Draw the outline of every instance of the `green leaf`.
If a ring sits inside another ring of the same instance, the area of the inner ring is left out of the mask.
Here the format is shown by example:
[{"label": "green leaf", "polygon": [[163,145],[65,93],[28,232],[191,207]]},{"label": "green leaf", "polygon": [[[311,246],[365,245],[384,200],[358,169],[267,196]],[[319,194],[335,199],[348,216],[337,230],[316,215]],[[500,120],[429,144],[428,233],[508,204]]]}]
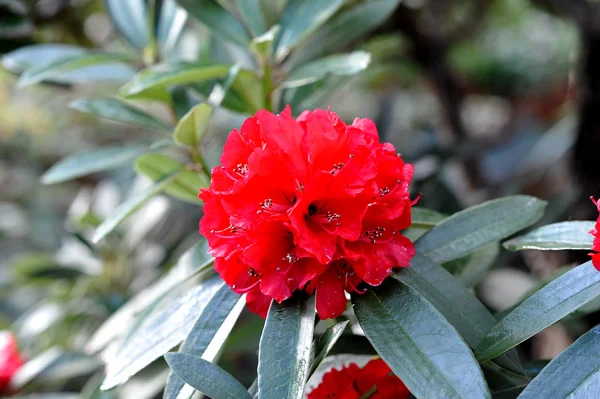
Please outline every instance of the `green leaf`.
[{"label": "green leaf", "polygon": [[290,74],[280,86],[284,88],[289,88],[298,87],[313,83],[321,79],[330,74],[341,76],[347,76],[356,74],[366,69],[371,61],[371,55],[363,51],[357,51],[352,53],[332,55],[321,59],[310,62],[292,70]]},{"label": "green leaf", "polygon": [[498,323],[477,346],[475,351],[481,361],[493,358],[522,342],[556,322],[586,303],[600,295],[600,274],[594,267],[591,261],[577,267],[554,280],[524,301]]},{"label": "green leaf", "polygon": [[[129,61],[129,57],[121,54],[95,53],[83,53],[85,54],[69,56],[48,62],[42,62],[41,65],[35,66],[28,69],[22,74],[17,84],[21,88],[54,78],[62,73],[93,65],[120,62],[125,62]],[[93,81],[93,75],[90,75],[90,81]]]},{"label": "green leaf", "polygon": [[242,69],[237,75],[232,87],[245,103],[249,113],[252,114],[266,107],[265,100],[264,89],[261,82],[254,73]]},{"label": "green leaf", "polygon": [[163,54],[163,58],[169,59],[172,55],[174,49],[178,41],[187,19],[187,13],[180,7],[176,4],[175,0],[163,0],[162,8],[161,8],[158,22],[156,36],[161,48],[161,53]]},{"label": "green leaf", "polygon": [[260,0],[236,0],[235,2],[236,6],[249,29],[253,37],[257,37],[266,31],[267,27]]},{"label": "green leaf", "polygon": [[[207,187],[209,183],[203,174],[195,171],[187,170],[183,170],[171,181],[164,187],[165,192],[181,200],[195,204],[202,203],[198,196],[200,188]],[[175,172],[184,168],[183,164],[165,155],[159,154],[152,153],[145,154],[137,158],[135,162],[135,168],[138,173],[146,176],[156,182]]]},{"label": "green leaf", "polygon": [[166,306],[146,320],[129,340],[128,344],[119,351],[112,357],[106,359],[106,375],[101,389],[110,389],[126,381],[138,372],[181,342],[190,332],[196,320],[203,310],[209,299],[215,295],[224,283],[218,277],[214,277],[189,290],[185,295],[175,298]]},{"label": "green leaf", "polygon": [[177,0],[178,3],[193,17],[208,28],[212,34],[222,39],[239,45],[245,48],[249,47],[250,38],[243,24],[214,0]]},{"label": "green leaf", "polygon": [[344,331],[349,322],[348,320],[336,324],[326,329],[313,344],[312,351],[312,359],[310,363],[310,367],[307,378],[307,381],[319,366],[323,360],[331,350]]},{"label": "green leaf", "polygon": [[283,91],[282,100],[281,105],[290,104],[293,109],[312,109],[326,106],[328,98],[343,87],[349,81],[348,77],[329,75],[323,79],[310,85],[302,86],[297,88],[287,89]]},{"label": "green leaf", "polygon": [[[76,57],[84,57],[90,54],[89,50],[79,47],[60,44],[37,44],[29,46],[22,47],[2,57],[2,65],[11,72],[19,74],[31,68],[39,68],[41,59],[46,66],[57,61]],[[125,82],[131,79],[135,75],[135,70],[127,64],[111,62],[113,63],[99,64],[61,72],[52,77],[47,79],[53,82],[69,84],[74,83]]]},{"label": "green leaf", "polygon": [[60,264],[55,257],[42,253],[21,253],[11,264],[11,272],[14,276],[16,281],[21,284],[44,283],[50,283],[59,280],[75,281],[80,278],[88,275],[89,271],[84,268],[66,264]]},{"label": "green leaf", "polygon": [[370,0],[368,1],[360,2],[352,7],[342,11],[333,17],[309,38],[305,46],[298,50],[298,53],[293,55],[290,61],[294,66],[315,59],[324,55],[343,48],[354,41],[358,38],[379,25],[389,17],[397,7],[401,0]]},{"label": "green leaf", "polygon": [[213,110],[212,106],[206,103],[202,103],[195,106],[180,120],[175,128],[173,135],[175,142],[195,149],[199,148],[202,139],[208,131],[211,116]]},{"label": "green leaf", "polygon": [[278,41],[275,55],[276,60],[280,61],[287,56],[292,49],[318,29],[321,26],[338,10],[343,6],[345,0],[331,0],[327,2],[320,0],[289,0],[281,19],[281,33]]},{"label": "green leaf", "polygon": [[517,251],[526,249],[547,250],[590,250],[593,242],[593,236],[588,232],[595,228],[595,222],[591,221],[569,221],[543,226],[524,235],[514,238],[503,243],[504,248],[513,251]]},{"label": "green leaf", "polygon": [[596,326],[578,339],[570,346],[551,361],[531,382],[520,395],[520,399],[555,398],[589,398],[600,397],[600,326]]},{"label": "green leaf", "polygon": [[163,131],[171,132],[172,128],[166,124],[156,119],[150,115],[120,100],[113,98],[88,98],[85,97],[77,99],[70,103],[70,107],[79,111],[91,114],[105,119],[147,127]]},{"label": "green leaf", "polygon": [[[210,300],[206,305],[189,334],[181,346],[178,352],[196,355],[200,355],[204,360],[213,361],[225,340],[228,336],[243,308],[245,301],[237,294],[232,291],[227,285],[223,285],[219,290]],[[164,391],[163,399],[181,399],[185,397],[187,392],[189,398],[193,393],[193,389],[186,390],[185,383],[179,378],[171,373],[167,380],[167,384]]]},{"label": "green leaf", "polygon": [[138,210],[145,202],[162,191],[168,183],[169,184],[179,174],[181,170],[178,170],[162,178],[155,183],[140,192],[133,195],[120,205],[119,205],[115,211],[104,220],[96,230],[92,239],[92,241],[96,244],[100,241],[116,228],[121,223],[132,214]]},{"label": "green leaf", "polygon": [[463,265],[453,270],[449,270],[463,285],[470,288],[478,284],[479,282],[487,272],[494,264],[500,252],[500,246],[498,242],[493,242],[472,253]]},{"label": "green leaf", "polygon": [[146,150],[146,147],[142,145],[125,145],[117,147],[107,147],[97,150],[78,153],[67,157],[55,164],[42,175],[41,179],[43,184],[53,184],[66,181],[90,174],[107,170],[113,169],[133,160],[138,155]]},{"label": "green leaf", "polygon": [[207,361],[199,357],[188,354],[178,353],[167,353],[165,357],[169,365],[175,374],[184,381],[199,391],[213,398],[234,399],[253,399],[243,385],[232,376],[218,366]]},{"label": "green leaf", "polygon": [[114,25],[119,32],[130,44],[136,48],[141,49],[145,48],[148,44],[147,17],[148,14],[145,2],[144,0],[104,0],[104,4],[107,12],[109,14]]},{"label": "green leaf", "polygon": [[176,265],[152,285],[142,290],[113,313],[96,331],[86,346],[86,352],[96,353],[121,334],[126,331],[131,324],[135,322],[136,316],[142,313],[145,309],[164,298],[165,294],[176,291],[186,280],[193,276],[205,271],[212,266],[213,262],[208,253],[208,244],[204,238],[200,242],[187,251],[181,256]]},{"label": "green leaf", "polygon": [[435,262],[445,262],[462,257],[487,244],[507,237],[531,225],[541,218],[547,203],[531,196],[518,195],[485,202],[457,213],[441,222],[416,242],[416,248],[422,253]]},{"label": "green leaf", "polygon": [[185,63],[175,64],[176,65],[164,64],[157,65],[146,69],[137,74],[130,82],[120,88],[119,95],[126,98],[153,98],[153,93],[157,90],[163,90],[172,85],[180,85],[190,83],[196,83],[208,80],[226,77],[231,67],[230,65],[201,65]]},{"label": "green leaf", "polygon": [[[428,301],[455,327],[469,346],[475,347],[483,338],[497,323],[496,319],[478,299],[464,286],[445,269],[417,252],[411,261],[410,267],[401,269],[392,276],[416,291]],[[516,372],[521,372],[520,362],[515,352],[511,351],[508,355],[499,360],[502,366]]]},{"label": "green leaf", "polygon": [[273,44],[278,34],[280,29],[279,25],[275,25],[270,29],[261,35],[254,38],[250,44],[250,47],[255,54],[259,56],[263,60],[268,60],[273,52]]},{"label": "green leaf", "polygon": [[260,399],[298,399],[303,398],[304,387],[307,380],[310,365],[311,347],[315,316],[315,296],[311,295],[308,299],[293,298],[280,304],[274,301],[271,304],[260,341],[259,350],[258,379],[258,391]]},{"label": "green leaf", "polygon": [[433,210],[417,207],[411,207],[411,227],[424,228],[432,228],[448,216]]},{"label": "green leaf", "polygon": [[448,398],[491,398],[481,370],[471,351],[458,333],[436,309],[415,290],[394,280],[387,280],[381,287],[361,295],[353,295],[354,312],[366,336],[379,354],[416,397],[431,398],[441,397]]}]

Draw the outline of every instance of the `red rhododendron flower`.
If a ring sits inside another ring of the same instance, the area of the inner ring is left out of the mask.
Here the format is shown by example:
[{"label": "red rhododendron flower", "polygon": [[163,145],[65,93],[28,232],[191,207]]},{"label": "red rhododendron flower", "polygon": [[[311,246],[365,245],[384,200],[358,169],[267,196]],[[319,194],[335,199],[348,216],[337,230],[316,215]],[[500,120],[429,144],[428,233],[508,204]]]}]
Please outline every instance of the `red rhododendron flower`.
[{"label": "red rhododendron flower", "polygon": [[12,333],[4,332],[0,332],[0,394],[7,391],[10,382],[13,376],[19,368],[23,365],[24,361],[18,351],[16,338]]},{"label": "red rhododendron flower", "polygon": [[[591,256],[592,262],[595,268],[600,272],[600,214],[596,222],[595,228],[588,233],[592,234],[594,236],[594,240],[591,248],[593,252],[589,254]],[[600,202],[591,197],[592,201],[597,208],[600,213]]]},{"label": "red rhododendron flower", "polygon": [[313,390],[308,395],[308,399],[359,399],[364,395],[368,393],[373,393],[369,398],[374,399],[404,399],[409,398],[410,393],[408,389],[400,379],[394,375],[388,365],[381,359],[370,360],[361,370],[356,364],[351,364],[342,368],[341,370],[333,369],[324,374],[322,382]]},{"label": "red rhododendron flower", "polygon": [[370,119],[357,119],[348,126],[333,112],[320,110],[303,112],[297,119],[293,119],[289,106],[279,116],[263,110],[246,120],[239,131],[234,129],[228,137],[221,158],[222,165],[213,169],[210,188],[202,190],[200,197],[204,202],[204,216],[200,223],[200,232],[207,237],[218,273],[235,292],[248,294],[245,301],[251,310],[265,317],[272,298],[280,302],[290,297],[295,290],[305,290],[310,294],[316,292],[317,312],[322,319],[336,317],[346,309],[346,292],[354,292],[362,281],[377,286],[389,275],[393,267],[407,267],[415,252],[413,244],[399,232],[411,225],[411,202],[408,189],[413,173],[413,165],[406,164],[390,143],[380,143],[375,125]]}]

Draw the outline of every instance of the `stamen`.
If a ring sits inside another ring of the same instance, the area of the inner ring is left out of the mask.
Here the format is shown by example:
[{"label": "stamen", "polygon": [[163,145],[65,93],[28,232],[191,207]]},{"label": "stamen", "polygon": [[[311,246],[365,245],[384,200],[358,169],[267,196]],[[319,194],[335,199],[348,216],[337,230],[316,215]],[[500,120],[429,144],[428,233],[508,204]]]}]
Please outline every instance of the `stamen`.
[{"label": "stamen", "polygon": [[248,165],[239,163],[233,170],[235,172],[243,176],[245,176],[248,172]]},{"label": "stamen", "polygon": [[340,162],[338,163],[333,165],[333,167],[331,171],[329,172],[333,175],[343,168],[345,165],[345,164]]}]

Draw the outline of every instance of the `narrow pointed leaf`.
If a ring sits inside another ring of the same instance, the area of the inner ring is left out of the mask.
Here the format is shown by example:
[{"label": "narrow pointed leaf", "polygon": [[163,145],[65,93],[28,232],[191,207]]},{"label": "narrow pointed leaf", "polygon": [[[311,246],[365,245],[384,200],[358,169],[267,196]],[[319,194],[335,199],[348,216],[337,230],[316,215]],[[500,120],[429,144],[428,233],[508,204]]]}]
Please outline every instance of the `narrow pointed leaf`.
[{"label": "narrow pointed leaf", "polygon": [[292,58],[291,62],[295,65],[312,60],[324,55],[343,48],[382,23],[390,16],[402,0],[371,0],[369,1],[361,2],[347,9],[343,10],[338,14],[333,17],[310,37],[305,45]]},{"label": "narrow pointed leaf", "polygon": [[70,107],[84,113],[88,113],[109,120],[152,128],[157,130],[170,132],[172,128],[166,124],[156,119],[150,115],[120,100],[113,98],[79,98],[70,103]]},{"label": "narrow pointed leaf", "polygon": [[[411,261],[410,267],[401,269],[391,276],[415,290],[435,307],[458,331],[470,347],[474,348],[498,322],[482,303],[463,285],[447,271],[442,267],[417,252]],[[513,351],[496,360],[500,365],[518,373],[522,372],[517,354]]]},{"label": "narrow pointed leaf", "polygon": [[207,27],[213,35],[225,40],[239,45],[245,48],[249,46],[250,38],[246,29],[242,23],[214,0],[177,0],[178,3],[195,19]]},{"label": "narrow pointed leaf", "polygon": [[495,242],[485,246],[471,254],[466,262],[462,267],[456,268],[452,274],[466,287],[473,287],[479,283],[479,282],[487,272],[494,264],[500,252],[500,247],[499,243]]},{"label": "narrow pointed leaf", "polygon": [[185,281],[191,277],[205,271],[212,266],[213,262],[208,252],[208,244],[204,238],[183,254],[175,265],[162,277],[152,285],[138,293],[109,317],[94,334],[86,346],[86,351],[90,353],[97,353],[127,329],[141,312],[166,294],[174,290]]},{"label": "narrow pointed leaf", "polygon": [[218,277],[214,277],[189,290],[185,295],[175,298],[165,307],[157,312],[144,323],[130,340],[127,346],[122,348],[115,356],[108,359],[106,366],[106,375],[101,389],[110,389],[126,381],[138,372],[181,342],[189,333],[198,317],[201,313],[209,299],[215,294],[224,283]]},{"label": "narrow pointed leaf", "polygon": [[436,211],[424,208],[416,207],[411,207],[411,227],[426,228],[432,228],[448,216]]},{"label": "narrow pointed leaf", "polygon": [[[212,348],[211,353],[207,353],[207,350],[215,338],[218,333],[219,337],[219,343],[224,343],[240,313],[243,308],[244,300],[237,294],[232,291],[227,285],[223,285],[215,295],[209,301],[198,318],[191,331],[180,348],[178,352],[199,356],[208,361],[213,361],[217,352],[221,347]],[[163,399],[181,399],[186,396],[181,391],[185,389],[185,383],[171,372],[167,380],[167,384],[164,391]],[[228,329],[223,332],[223,327],[230,314],[234,317],[229,324],[229,326],[224,326]],[[194,390],[187,390],[191,395]]]},{"label": "narrow pointed leaf", "polygon": [[253,36],[256,37],[260,35],[266,31],[267,27],[260,0],[236,0],[235,3],[241,15]]},{"label": "narrow pointed leaf", "polygon": [[343,6],[345,0],[332,0],[325,2],[318,0],[289,0],[281,20],[281,32],[276,51],[276,59],[280,60],[287,56],[292,49],[318,29],[321,26],[338,10]]},{"label": "narrow pointed leaf", "polygon": [[581,337],[551,361],[531,382],[520,395],[518,399],[557,398],[595,398],[600,397],[600,326],[596,326]]},{"label": "narrow pointed leaf", "polygon": [[370,290],[363,295],[353,295],[353,301],[355,313],[366,336],[378,353],[415,396],[425,398],[491,398],[481,370],[470,349],[457,332],[435,308],[412,288],[393,280],[389,280],[376,290]]},{"label": "narrow pointed leaf", "polygon": [[[208,186],[208,182],[202,173],[190,170],[183,170],[172,180],[168,182],[164,188],[165,192],[184,201],[192,203],[202,203],[198,197],[201,188]],[[145,154],[137,158],[135,164],[135,168],[137,172],[148,177],[155,182],[160,180],[176,171],[184,168],[183,164],[165,155],[152,153],[153,154]]]},{"label": "narrow pointed leaf", "polygon": [[348,76],[356,74],[366,69],[371,61],[371,55],[363,51],[357,51],[349,54],[338,54],[329,56],[303,65],[293,70],[281,85],[284,88],[289,88],[298,87],[310,84],[322,79],[329,74],[341,76]]},{"label": "narrow pointed leaf", "polygon": [[483,360],[494,358],[560,320],[583,305],[600,295],[600,274],[594,267],[591,261],[577,267],[555,279],[524,301],[498,323],[475,348],[478,359]]},{"label": "narrow pointed leaf", "polygon": [[156,37],[161,47],[161,51],[164,57],[168,59],[171,55],[178,41],[187,19],[187,12],[177,5],[175,0],[163,0],[163,2],[158,22]]},{"label": "narrow pointed leaf", "polygon": [[326,329],[316,341],[314,342],[312,352],[313,356],[311,361],[307,379],[309,379],[330,351],[341,336],[349,321],[344,321],[337,324]]},{"label": "narrow pointed leaf", "polygon": [[145,1],[143,0],[103,0],[107,12],[110,16],[112,21],[116,28],[134,48],[142,49],[147,46],[148,42],[147,17],[148,14]]},{"label": "narrow pointed leaf", "polygon": [[293,298],[280,304],[273,301],[269,310],[259,345],[258,384],[259,398],[264,399],[298,399],[302,398],[309,371],[312,339],[314,327],[315,311],[315,296],[311,295],[308,299]]},{"label": "narrow pointed leaf", "polygon": [[175,374],[184,381],[199,391],[213,398],[224,399],[253,399],[243,385],[232,376],[218,366],[194,355],[179,353],[167,353],[165,357],[169,365]]},{"label": "narrow pointed leaf", "polygon": [[[41,65],[32,67],[26,70],[21,76],[18,82],[18,86],[23,87],[35,84],[58,76],[62,73],[94,65],[129,61],[129,56],[118,54],[99,53],[95,54],[91,53],[85,53],[80,55],[75,55],[69,56],[48,62],[43,62],[43,59]],[[90,81],[93,81],[93,76],[90,76]]]},{"label": "narrow pointed leaf", "polygon": [[200,82],[209,80],[222,78],[226,76],[231,67],[230,65],[200,65],[194,64],[182,63],[173,65],[167,64],[161,64],[146,69],[137,74],[130,82],[121,87],[119,92],[120,96],[127,98],[144,98],[146,94],[159,89],[165,89],[169,86]]},{"label": "narrow pointed leaf", "polygon": [[142,145],[127,145],[116,147],[107,147],[97,150],[78,153],[67,157],[55,164],[42,175],[41,179],[44,184],[53,184],[66,181],[90,174],[112,169],[131,161],[138,155],[144,151],[146,147]]},{"label": "narrow pointed leaf", "polygon": [[522,236],[517,237],[503,243],[504,248],[512,251],[516,251],[528,249],[545,250],[587,250],[591,249],[594,237],[588,232],[595,228],[595,222],[591,221],[570,221],[546,225],[534,230]]},{"label": "narrow pointed leaf", "polygon": [[92,241],[96,244],[100,241],[116,228],[121,223],[128,217],[140,208],[148,200],[159,193],[177,176],[180,170],[162,178],[155,183],[140,192],[133,195],[120,205],[117,208],[114,212],[101,223],[96,230],[92,239]]},{"label": "narrow pointed leaf", "polygon": [[442,221],[416,242],[416,248],[422,253],[435,262],[441,263],[453,260],[468,254],[492,242],[501,240],[531,225],[540,219],[544,212],[546,202],[530,196],[518,195],[485,202],[457,213]]}]

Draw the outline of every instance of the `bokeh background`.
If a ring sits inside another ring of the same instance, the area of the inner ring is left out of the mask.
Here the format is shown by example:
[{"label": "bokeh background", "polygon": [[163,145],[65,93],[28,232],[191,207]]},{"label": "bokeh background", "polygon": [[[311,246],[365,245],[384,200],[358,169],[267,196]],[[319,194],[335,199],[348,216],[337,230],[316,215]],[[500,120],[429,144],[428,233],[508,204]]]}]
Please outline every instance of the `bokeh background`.
[{"label": "bokeh background", "polygon": [[[330,107],[348,122],[357,116],[375,119],[382,139],[393,143],[417,169],[412,191],[424,194],[418,205],[449,214],[491,198],[523,192],[550,201],[541,224],[565,220],[594,220],[597,214],[589,196],[600,196],[600,26],[600,3],[590,0],[404,0],[386,22],[352,45],[351,49],[364,49],[374,56],[370,68],[353,78],[338,80],[333,97],[314,96],[307,99],[306,107]],[[17,76],[5,68],[0,71],[0,329],[15,330],[26,357],[38,359],[39,366],[18,382],[24,392],[85,390],[92,398],[102,376],[99,359],[86,354],[86,344],[102,322],[125,302],[168,270],[182,253],[197,241],[197,223],[201,215],[200,208],[165,196],[155,197],[101,246],[91,246],[86,235],[121,202],[132,188],[146,184],[129,166],[56,185],[41,185],[40,175],[65,155],[109,144],[119,145],[150,137],[147,130],[97,119],[68,108],[71,101],[92,91],[89,83],[36,85],[24,88],[16,87]],[[36,43],[57,43],[130,52],[99,0],[0,0],[0,55]],[[486,305],[499,315],[552,276],[586,260],[586,253],[528,251],[512,253],[503,250],[475,289]],[[253,381],[262,320],[245,312],[241,321],[247,325],[230,336],[220,364],[248,385]],[[528,360],[551,359],[600,319],[598,312],[586,312],[550,327],[527,342],[522,357]],[[188,21],[177,48],[176,59],[192,61],[206,57],[226,60],[237,55],[192,21]],[[226,133],[243,122],[245,116],[220,109],[213,119],[206,143],[209,164],[216,165]],[[151,398],[159,394],[166,369],[160,361],[121,389],[122,397]],[[114,94],[119,86],[94,84],[93,93]],[[148,108],[153,115],[169,123],[170,114],[160,107]],[[362,343],[341,341],[333,351],[343,352],[346,344],[358,348]]]}]

